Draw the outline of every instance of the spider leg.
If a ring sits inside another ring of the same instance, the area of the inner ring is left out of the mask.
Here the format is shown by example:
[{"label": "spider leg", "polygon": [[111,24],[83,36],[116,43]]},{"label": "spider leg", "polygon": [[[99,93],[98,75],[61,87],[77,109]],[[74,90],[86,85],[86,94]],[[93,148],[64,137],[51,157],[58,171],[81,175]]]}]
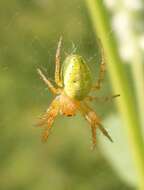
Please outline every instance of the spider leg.
[{"label": "spider leg", "polygon": [[55,88],[52,84],[45,76],[40,69],[37,69],[37,71],[40,76],[44,82],[49,88],[50,90],[53,94],[57,94],[58,93],[58,89]]},{"label": "spider leg", "polygon": [[56,52],[56,56],[55,60],[56,58],[55,63],[56,63],[55,70],[55,80],[56,84],[60,87],[62,87],[62,81],[60,75],[60,53],[62,42],[62,37],[60,37],[58,44],[58,46]]},{"label": "spider leg", "polygon": [[86,103],[82,103],[80,107],[80,110],[81,112],[84,116],[86,120],[90,123],[92,132],[92,140],[93,146],[92,148],[94,149],[96,145],[96,128],[99,128],[104,135],[112,142],[112,139],[108,133],[105,128],[102,127],[100,118],[96,115],[96,114]]},{"label": "spider leg", "polygon": [[40,120],[38,124],[36,125],[39,126],[45,126],[44,130],[42,134],[42,141],[45,142],[47,141],[50,131],[50,130],[55,119],[59,111],[59,101],[57,97],[56,97],[52,102],[45,114],[44,114],[42,118],[40,118]]},{"label": "spider leg", "polygon": [[117,95],[106,96],[102,97],[88,96],[84,99],[86,100],[89,101],[97,100],[95,101],[104,102],[111,101],[115,98],[119,97],[121,95],[119,94],[115,94]]},{"label": "spider leg", "polygon": [[98,123],[99,128],[104,135],[112,142],[113,142],[112,138],[111,137],[103,126],[99,123],[99,125]]},{"label": "spider leg", "polygon": [[102,53],[101,59],[102,59],[100,64],[100,68],[98,76],[98,81],[97,79],[96,86],[95,84],[92,88],[92,90],[99,90],[101,88],[103,79],[104,79],[105,69],[106,71],[105,66],[105,60],[104,55],[105,57],[104,52],[104,50],[99,40],[99,43],[98,43],[101,50],[101,55]]},{"label": "spider leg", "polygon": [[95,125],[91,125],[92,138],[92,142],[93,146],[92,144],[92,150],[94,150],[96,145],[96,126]]},{"label": "spider leg", "polygon": [[92,149],[94,149],[96,145],[96,122],[97,118],[93,119],[93,115],[92,117],[93,113],[96,117],[96,114],[91,110],[90,109],[86,104],[82,104],[80,107],[80,111],[85,118],[90,124],[91,125],[92,139]]}]

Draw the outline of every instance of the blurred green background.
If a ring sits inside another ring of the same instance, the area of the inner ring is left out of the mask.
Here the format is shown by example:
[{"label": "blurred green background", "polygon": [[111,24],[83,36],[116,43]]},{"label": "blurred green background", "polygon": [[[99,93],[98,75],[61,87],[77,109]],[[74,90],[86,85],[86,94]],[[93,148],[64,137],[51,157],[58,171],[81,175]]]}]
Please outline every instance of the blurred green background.
[{"label": "blurred green background", "polygon": [[[52,130],[52,134],[46,144],[42,144],[40,138],[41,130],[35,127],[39,117],[47,108],[53,97],[52,96],[36,72],[37,67],[41,68],[50,80],[54,81],[54,65],[56,49],[59,37],[63,35],[62,61],[65,57],[66,53],[76,52],[85,58],[93,72],[93,79],[96,80],[100,61],[100,51],[95,40],[94,33],[84,0],[75,0],[71,1],[63,0],[15,0],[11,1],[5,0],[1,0],[0,3],[0,135],[0,190],[38,190],[42,189],[57,190],[87,190],[91,189],[102,190],[132,190],[135,186],[135,182],[131,183],[135,177],[135,171],[126,168],[131,161],[131,157],[125,146],[127,142],[123,132],[120,131],[122,127],[121,123],[117,121],[117,110],[113,102],[107,103],[93,103],[92,107],[94,107],[98,114],[103,118],[105,127],[109,130],[115,142],[111,144],[98,132],[100,142],[94,152],[90,150],[91,142],[91,132],[89,126],[81,116],[69,118],[58,116]],[[97,95],[107,95],[112,94],[111,87],[107,73],[102,89]],[[130,174],[124,174],[125,170],[129,170]],[[129,72],[129,66],[126,66],[127,72]],[[131,174],[132,178],[127,180]],[[111,154],[108,150],[112,150]],[[117,162],[118,167],[115,166]]]}]

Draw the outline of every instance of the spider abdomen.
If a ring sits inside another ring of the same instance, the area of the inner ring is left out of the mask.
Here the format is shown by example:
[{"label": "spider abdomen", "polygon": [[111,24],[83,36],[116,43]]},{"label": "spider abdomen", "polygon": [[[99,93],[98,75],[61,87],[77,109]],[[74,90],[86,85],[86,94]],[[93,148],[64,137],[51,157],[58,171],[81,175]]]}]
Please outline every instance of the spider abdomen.
[{"label": "spider abdomen", "polygon": [[85,62],[81,56],[77,55],[69,55],[65,60],[63,65],[62,72],[63,82],[64,88],[64,92],[70,97],[74,99],[81,100],[82,100],[86,97],[90,90],[92,85],[92,82],[91,73],[88,66]]}]

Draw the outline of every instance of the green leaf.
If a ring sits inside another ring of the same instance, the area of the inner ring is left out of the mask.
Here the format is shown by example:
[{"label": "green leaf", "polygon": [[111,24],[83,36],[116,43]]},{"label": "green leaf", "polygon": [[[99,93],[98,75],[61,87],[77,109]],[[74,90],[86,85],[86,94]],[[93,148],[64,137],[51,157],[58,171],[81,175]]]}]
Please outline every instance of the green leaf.
[{"label": "green leaf", "polygon": [[122,125],[123,125],[118,115],[110,115],[105,121],[105,126],[110,126],[109,133],[113,139],[114,143],[108,142],[108,140],[103,138],[100,138],[100,147],[102,152],[107,158],[110,163],[121,178],[122,179],[130,185],[136,187],[137,183],[137,177],[134,165],[133,164],[131,153],[129,147],[129,143]]}]

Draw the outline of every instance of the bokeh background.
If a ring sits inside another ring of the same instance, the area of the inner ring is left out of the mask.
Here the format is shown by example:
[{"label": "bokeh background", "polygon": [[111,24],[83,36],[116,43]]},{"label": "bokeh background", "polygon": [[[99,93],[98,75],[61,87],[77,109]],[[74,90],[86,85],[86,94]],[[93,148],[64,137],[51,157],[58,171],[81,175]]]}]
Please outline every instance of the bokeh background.
[{"label": "bokeh background", "polygon": [[[63,35],[62,60],[64,60],[66,54],[77,53],[84,57],[92,71],[94,82],[97,78],[97,75],[101,58],[101,53],[97,43],[86,5],[84,0],[75,0],[71,1],[63,0],[1,0],[0,3],[0,190],[38,190],[42,189],[63,190],[87,190],[91,189],[102,190],[133,190],[136,186],[136,174],[132,162],[126,135],[123,130],[118,111],[115,104],[119,99],[113,101],[108,103],[102,103],[95,102],[91,105],[103,119],[104,126],[108,129],[114,140],[113,144],[109,142],[98,132],[99,141],[95,151],[91,151],[91,132],[89,126],[84,119],[80,115],[70,118],[58,116],[52,129],[52,132],[47,143],[42,144],[40,139],[41,135],[41,129],[35,127],[40,115],[46,110],[53,97],[36,72],[37,67],[41,68],[50,80],[54,83],[54,72],[55,54],[59,37]],[[102,90],[96,94],[100,96],[113,94],[107,71]],[[130,71],[129,64],[125,64],[128,75]],[[130,85],[133,89],[133,84],[130,77]],[[114,31],[108,31],[110,35]],[[126,61],[128,62],[129,55]]]}]

